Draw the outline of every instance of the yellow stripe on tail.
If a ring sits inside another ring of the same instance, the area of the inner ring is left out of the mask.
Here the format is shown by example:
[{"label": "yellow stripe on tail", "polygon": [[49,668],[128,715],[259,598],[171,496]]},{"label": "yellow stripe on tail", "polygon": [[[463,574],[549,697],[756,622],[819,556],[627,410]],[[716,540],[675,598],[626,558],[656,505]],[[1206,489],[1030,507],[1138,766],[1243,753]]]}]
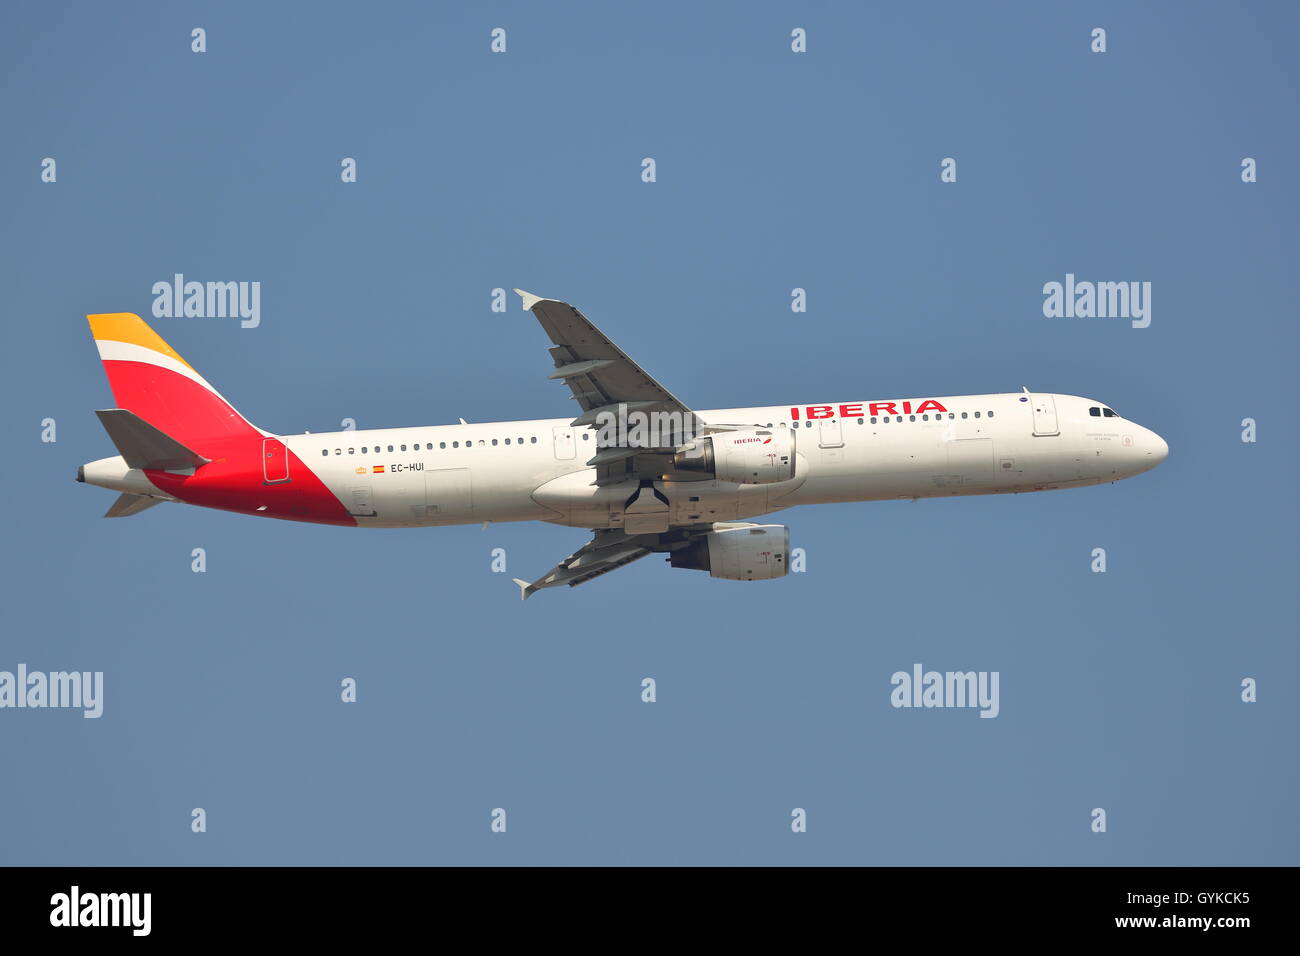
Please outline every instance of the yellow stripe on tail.
[{"label": "yellow stripe on tail", "polygon": [[115,341],[135,345],[152,350],[171,358],[193,369],[183,358],[137,315],[132,313],[108,313],[87,315],[93,337],[97,342],[103,340]]}]

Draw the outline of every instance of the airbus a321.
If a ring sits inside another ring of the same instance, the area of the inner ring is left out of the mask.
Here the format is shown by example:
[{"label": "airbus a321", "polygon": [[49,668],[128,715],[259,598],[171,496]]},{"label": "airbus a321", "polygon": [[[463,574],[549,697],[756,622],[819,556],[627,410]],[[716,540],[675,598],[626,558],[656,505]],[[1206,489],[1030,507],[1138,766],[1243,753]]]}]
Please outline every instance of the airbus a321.
[{"label": "airbus a321", "polygon": [[1163,462],[1169,449],[1161,437],[1096,400],[1069,395],[1029,392],[841,401],[693,411],[641,368],[574,307],[517,290],[552,342],[550,377],[569,387],[580,414],[551,419],[278,435],[252,424],[136,314],[120,313],[87,316],[118,407],[96,412],[119,454],[84,464],[76,480],[121,492],[106,517],[131,516],[161,502],[177,502],[264,517],[364,528],[404,528],[492,522],[542,521],[592,530],[591,540],[532,583],[515,579],[524,598],[546,587],[575,586],[651,554],[663,554],[673,567],[708,571],[715,578],[746,581],[780,578],[789,572],[789,532],[785,526],[751,520],[798,505],[1030,492],[1095,485],[1138,475]]}]

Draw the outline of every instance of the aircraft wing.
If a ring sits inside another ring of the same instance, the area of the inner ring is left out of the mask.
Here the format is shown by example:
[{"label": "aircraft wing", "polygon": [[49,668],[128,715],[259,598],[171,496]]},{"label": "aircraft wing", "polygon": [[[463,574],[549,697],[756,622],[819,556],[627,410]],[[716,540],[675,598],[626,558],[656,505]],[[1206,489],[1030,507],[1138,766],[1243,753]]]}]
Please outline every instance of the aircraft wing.
[{"label": "aircraft wing", "polygon": [[593,539],[534,582],[528,582],[517,578],[512,580],[520,587],[521,599],[526,599],[539,590],[564,585],[573,587],[631,563],[651,553],[668,553],[688,546],[696,535],[708,529],[712,525],[701,525],[688,528],[679,528],[663,533],[632,534],[616,529],[602,529],[593,531]]},{"label": "aircraft wing", "polygon": [[[692,437],[701,433],[704,427],[694,413],[614,344],[578,310],[565,302],[542,298],[517,289],[525,309],[531,310],[554,345],[550,350],[555,368],[549,377],[566,383],[583,412],[570,423],[574,427],[597,426],[601,413],[666,412],[680,415],[683,433]],[[664,472],[666,461],[681,443],[664,436],[657,447],[630,447],[626,445],[602,445],[586,464],[597,469],[596,484],[611,484],[634,478],[655,478]]]},{"label": "aircraft wing", "polygon": [[651,553],[651,548],[636,542],[635,537],[657,537],[653,536],[630,536],[617,530],[598,530],[591,541],[569,556],[540,578],[531,583],[517,578],[512,580],[521,588],[521,599],[526,599],[538,590],[565,585],[573,587],[630,563]]}]

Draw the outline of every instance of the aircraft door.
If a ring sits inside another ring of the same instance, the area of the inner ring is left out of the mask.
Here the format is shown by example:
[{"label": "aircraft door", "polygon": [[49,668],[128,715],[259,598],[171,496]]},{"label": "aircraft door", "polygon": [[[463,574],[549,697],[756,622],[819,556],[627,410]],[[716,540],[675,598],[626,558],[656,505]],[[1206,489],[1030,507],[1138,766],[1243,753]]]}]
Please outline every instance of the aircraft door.
[{"label": "aircraft door", "polygon": [[842,432],[841,421],[837,418],[820,420],[818,427],[818,443],[821,450],[821,459],[823,463],[830,464],[842,462],[844,453],[843,448],[844,444]]},{"label": "aircraft door", "polygon": [[266,438],[263,442],[263,458],[264,484],[287,483],[290,479],[287,449],[279,439],[273,438]]},{"label": "aircraft door", "polygon": [[1035,394],[1030,396],[1030,401],[1033,414],[1033,436],[1054,436],[1060,434],[1057,412],[1053,395],[1047,394]]},{"label": "aircraft door", "polygon": [[553,439],[554,455],[557,460],[570,460],[575,457],[576,449],[573,429],[568,426],[553,426]]}]

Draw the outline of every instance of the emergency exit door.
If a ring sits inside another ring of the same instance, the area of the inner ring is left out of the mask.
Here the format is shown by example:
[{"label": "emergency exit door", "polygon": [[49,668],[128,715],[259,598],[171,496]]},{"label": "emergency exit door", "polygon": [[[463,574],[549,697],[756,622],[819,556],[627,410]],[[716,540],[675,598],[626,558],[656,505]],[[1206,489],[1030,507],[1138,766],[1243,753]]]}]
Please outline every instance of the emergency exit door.
[{"label": "emergency exit door", "polygon": [[835,419],[824,419],[820,422],[819,445],[823,448],[837,448],[842,447],[844,443],[842,435],[841,421],[836,417]]},{"label": "emergency exit door", "polygon": [[574,430],[568,426],[553,426],[553,439],[554,457],[558,460],[570,460],[574,458],[576,451],[574,435]]}]

